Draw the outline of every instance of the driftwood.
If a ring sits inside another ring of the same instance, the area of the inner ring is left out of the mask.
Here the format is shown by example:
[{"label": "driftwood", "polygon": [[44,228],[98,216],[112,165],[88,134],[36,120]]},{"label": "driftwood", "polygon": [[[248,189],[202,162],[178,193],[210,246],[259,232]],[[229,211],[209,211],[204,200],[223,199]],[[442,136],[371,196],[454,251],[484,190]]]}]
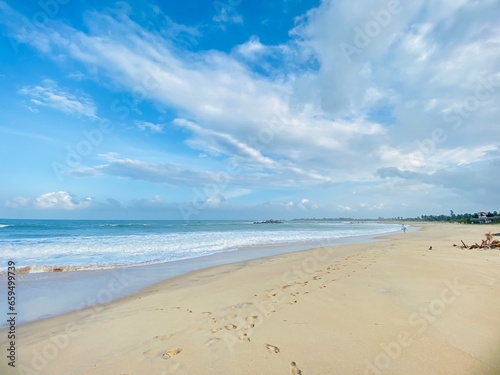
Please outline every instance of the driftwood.
[{"label": "driftwood", "polygon": [[489,244],[491,242],[492,238],[492,236],[491,231],[485,234],[486,239],[486,243]]},{"label": "driftwood", "polygon": [[498,235],[496,234],[491,234],[491,232],[489,232],[485,234],[486,239],[482,241],[480,245],[476,242],[476,243],[470,246],[466,245],[463,240],[461,240],[462,246],[458,246],[455,244],[452,245],[455,247],[459,247],[462,249],[500,249],[500,241],[498,240],[492,240],[492,237]]}]

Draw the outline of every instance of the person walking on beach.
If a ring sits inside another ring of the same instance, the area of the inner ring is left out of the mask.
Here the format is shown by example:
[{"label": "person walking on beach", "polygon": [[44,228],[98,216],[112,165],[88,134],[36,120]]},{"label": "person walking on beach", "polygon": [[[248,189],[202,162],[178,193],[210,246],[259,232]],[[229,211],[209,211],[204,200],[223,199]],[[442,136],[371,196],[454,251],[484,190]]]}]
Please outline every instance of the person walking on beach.
[{"label": "person walking on beach", "polygon": [[407,229],[405,225],[403,223],[401,229],[404,233],[405,233]]}]

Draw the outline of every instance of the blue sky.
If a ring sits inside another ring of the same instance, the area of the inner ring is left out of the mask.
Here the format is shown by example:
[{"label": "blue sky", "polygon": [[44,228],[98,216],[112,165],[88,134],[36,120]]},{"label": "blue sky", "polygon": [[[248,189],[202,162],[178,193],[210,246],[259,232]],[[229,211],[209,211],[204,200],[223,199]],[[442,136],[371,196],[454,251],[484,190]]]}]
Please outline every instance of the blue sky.
[{"label": "blue sky", "polygon": [[0,0],[0,79],[2,99],[0,109],[0,218],[55,218],[248,219],[349,216],[354,217],[405,216],[500,209],[500,138],[498,129],[500,114],[500,0],[336,1],[278,0],[273,2],[240,0],[164,2],[123,2],[60,0],[17,2]]}]

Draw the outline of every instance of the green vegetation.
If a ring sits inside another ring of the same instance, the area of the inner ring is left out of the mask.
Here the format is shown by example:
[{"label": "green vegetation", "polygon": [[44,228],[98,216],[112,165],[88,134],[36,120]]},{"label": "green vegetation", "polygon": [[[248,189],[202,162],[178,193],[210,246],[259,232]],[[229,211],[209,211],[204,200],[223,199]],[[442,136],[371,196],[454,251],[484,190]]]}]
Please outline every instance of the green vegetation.
[{"label": "green vegetation", "polygon": [[303,220],[326,221],[360,222],[379,221],[397,221],[402,223],[405,222],[444,222],[468,224],[491,223],[495,223],[500,224],[500,213],[496,211],[492,211],[479,213],[473,213],[455,214],[453,210],[451,210],[449,215],[423,215],[413,218],[396,217],[388,218],[379,217],[378,219],[371,219],[349,218],[344,217],[338,218],[310,218],[292,219],[294,220],[305,221]]},{"label": "green vegetation", "polygon": [[459,214],[454,214],[453,209],[449,215],[441,215],[437,216],[431,215],[422,215],[419,220],[426,221],[436,221],[455,222],[460,223],[471,224],[483,222],[500,223],[500,217],[497,211],[489,212],[485,213],[485,215],[480,215],[479,213],[469,214],[471,213]]},{"label": "green vegetation", "polygon": [[421,215],[420,217],[412,218],[404,218],[400,217],[391,219],[379,218],[379,220],[385,221],[389,220],[394,221],[394,220],[403,221],[437,222],[443,222],[458,223],[469,224],[492,223],[500,223],[500,217],[498,211],[478,213],[472,213],[455,214],[452,209],[449,215]]}]

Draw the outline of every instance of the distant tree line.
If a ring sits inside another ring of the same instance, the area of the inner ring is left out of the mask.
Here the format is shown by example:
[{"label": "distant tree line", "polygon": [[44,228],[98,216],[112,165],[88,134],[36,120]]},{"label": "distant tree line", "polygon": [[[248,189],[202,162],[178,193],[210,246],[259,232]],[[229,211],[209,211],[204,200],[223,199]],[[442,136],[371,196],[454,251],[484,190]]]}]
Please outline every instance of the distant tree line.
[{"label": "distant tree line", "polygon": [[488,211],[485,215],[481,215],[478,213],[472,213],[455,214],[452,209],[449,215],[422,215],[416,218],[407,218],[403,220],[408,221],[415,221],[438,222],[448,222],[470,224],[478,223],[485,220],[484,217],[489,222],[496,223],[500,223],[500,217],[498,211]]},{"label": "distant tree line", "polygon": [[367,219],[341,217],[339,218],[308,218],[292,219],[299,221],[334,221],[355,222],[378,221],[389,221],[410,222],[444,222],[457,223],[472,224],[479,223],[483,221],[486,221],[494,223],[500,223],[500,213],[496,211],[490,211],[482,215],[478,213],[472,213],[455,214],[453,210],[451,210],[449,215],[442,214],[440,215],[422,215],[418,217],[409,217],[405,218],[400,216],[389,218],[380,217],[376,219],[365,218]]}]

